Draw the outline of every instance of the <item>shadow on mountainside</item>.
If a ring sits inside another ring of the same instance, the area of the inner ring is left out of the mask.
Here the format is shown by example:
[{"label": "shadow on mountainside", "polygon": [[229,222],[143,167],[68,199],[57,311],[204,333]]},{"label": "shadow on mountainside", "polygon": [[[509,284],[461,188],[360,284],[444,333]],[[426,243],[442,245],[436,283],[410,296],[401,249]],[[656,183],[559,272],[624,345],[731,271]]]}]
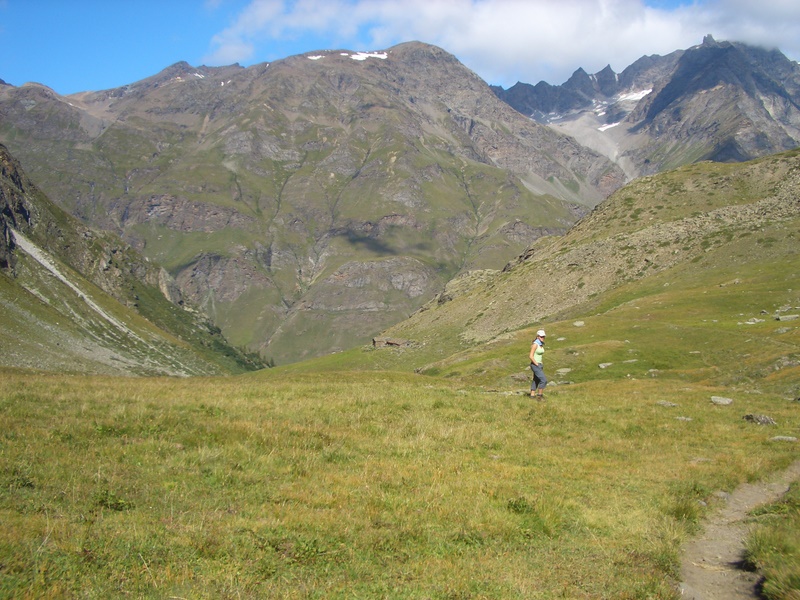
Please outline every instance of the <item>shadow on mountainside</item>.
[{"label": "shadow on mountainside", "polygon": [[775,502],[786,492],[793,481],[800,479],[800,460],[796,460],[789,468],[764,481],[743,484],[733,491],[723,508],[712,515],[707,522],[702,533],[687,544],[682,554],[680,594],[685,600],[758,600],[761,577],[759,573],[743,570],[742,565],[748,528],[746,521],[749,512],[759,505]]}]

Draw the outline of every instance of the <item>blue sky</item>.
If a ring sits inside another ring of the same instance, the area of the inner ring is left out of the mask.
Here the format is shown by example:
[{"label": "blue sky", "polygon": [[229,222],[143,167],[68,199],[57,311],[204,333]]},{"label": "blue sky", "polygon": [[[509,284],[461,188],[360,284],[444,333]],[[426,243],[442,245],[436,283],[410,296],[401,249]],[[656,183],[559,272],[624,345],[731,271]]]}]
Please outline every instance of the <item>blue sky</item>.
[{"label": "blue sky", "polygon": [[780,48],[791,59],[800,60],[800,3],[796,0],[631,0],[19,0],[0,0],[0,78],[17,87],[29,81],[45,84],[61,94],[113,88],[143,79],[183,59],[191,64],[217,66],[236,62],[245,66],[321,49],[380,50],[405,41],[418,40],[438,45],[453,54],[489,83],[508,87],[517,82],[562,84],[578,66],[593,74],[609,63],[617,73],[642,55],[663,54],[700,43],[709,32],[718,40],[734,40]]}]

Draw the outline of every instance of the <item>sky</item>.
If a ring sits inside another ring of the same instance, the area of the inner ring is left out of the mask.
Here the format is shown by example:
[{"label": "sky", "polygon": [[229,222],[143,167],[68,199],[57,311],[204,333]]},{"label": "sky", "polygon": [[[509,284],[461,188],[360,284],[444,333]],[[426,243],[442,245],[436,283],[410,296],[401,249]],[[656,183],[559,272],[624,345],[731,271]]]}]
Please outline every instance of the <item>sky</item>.
[{"label": "sky", "polygon": [[142,80],[177,62],[185,61],[194,66],[253,65],[307,52],[337,49],[356,51],[382,51],[398,43],[416,40],[439,46],[455,56],[488,83],[508,88],[517,82],[563,84],[578,67],[594,74],[608,65],[618,73],[641,56],[666,53],[700,44],[707,33],[719,41],[737,41],[779,49],[792,60],[800,60],[800,2],[796,0],[543,0],[0,0],[0,79],[18,87],[29,81],[44,84],[63,95],[114,88]]}]

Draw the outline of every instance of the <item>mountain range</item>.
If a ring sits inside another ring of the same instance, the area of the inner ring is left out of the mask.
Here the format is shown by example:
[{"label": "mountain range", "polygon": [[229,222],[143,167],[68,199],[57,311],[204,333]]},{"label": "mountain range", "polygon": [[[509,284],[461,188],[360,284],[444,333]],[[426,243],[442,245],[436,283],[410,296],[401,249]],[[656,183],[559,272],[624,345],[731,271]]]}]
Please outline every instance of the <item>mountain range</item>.
[{"label": "mountain range", "polygon": [[[116,234],[126,247],[146,258],[131,263],[163,266],[159,301],[168,299],[180,314],[204,314],[230,343],[282,364],[359,345],[414,313],[449,301],[458,286],[493,279],[504,266],[534,256],[539,245],[566,231],[584,216],[579,231],[586,231],[604,198],[635,177],[703,160],[742,160],[797,146],[798,67],[778,53],[707,39],[700,46],[664,57],[645,57],[617,76],[608,69],[591,78],[580,70],[563,87],[518,85],[507,91],[493,89],[442,49],[415,42],[372,53],[341,51],[314,52],[252,67],[195,68],[181,62],[150,78],[118,89],[62,97],[43,85],[0,86],[0,139],[49,199],[82,222],[87,231]],[[586,282],[609,274],[602,268],[566,293],[582,298],[607,284]],[[537,317],[524,311],[521,323]]]},{"label": "mountain range", "polygon": [[797,147],[800,143],[800,66],[775,49],[770,50],[734,42],[718,42],[709,34],[700,45],[663,56],[644,56],[618,74],[608,66],[591,76],[579,68],[564,85],[518,83],[507,90],[494,86],[495,93],[523,114],[573,136],[583,144],[605,155],[624,168],[630,179],[703,160],[723,162],[747,160]]}]

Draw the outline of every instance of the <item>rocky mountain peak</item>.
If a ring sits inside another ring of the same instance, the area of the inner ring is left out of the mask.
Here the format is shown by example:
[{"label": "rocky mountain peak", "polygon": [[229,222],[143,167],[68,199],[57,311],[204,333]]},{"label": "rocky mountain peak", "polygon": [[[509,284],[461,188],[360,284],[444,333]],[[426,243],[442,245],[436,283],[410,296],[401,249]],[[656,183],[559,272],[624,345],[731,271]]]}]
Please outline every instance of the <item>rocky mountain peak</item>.
[{"label": "rocky mountain peak", "polygon": [[662,136],[668,128],[672,136],[681,139],[689,129],[703,134],[692,139],[693,145],[708,144],[703,159],[740,161],[796,147],[800,140],[800,68],[792,67],[781,53],[730,42],[718,42],[707,37],[702,45],[689,49],[681,55],[669,77],[661,80],[648,97],[644,98],[628,118],[634,132],[646,130],[652,136]]},{"label": "rocky mountain peak", "polygon": [[606,96],[613,96],[619,89],[619,77],[617,73],[615,73],[609,64],[600,71],[594,75],[594,79],[600,92]]}]

